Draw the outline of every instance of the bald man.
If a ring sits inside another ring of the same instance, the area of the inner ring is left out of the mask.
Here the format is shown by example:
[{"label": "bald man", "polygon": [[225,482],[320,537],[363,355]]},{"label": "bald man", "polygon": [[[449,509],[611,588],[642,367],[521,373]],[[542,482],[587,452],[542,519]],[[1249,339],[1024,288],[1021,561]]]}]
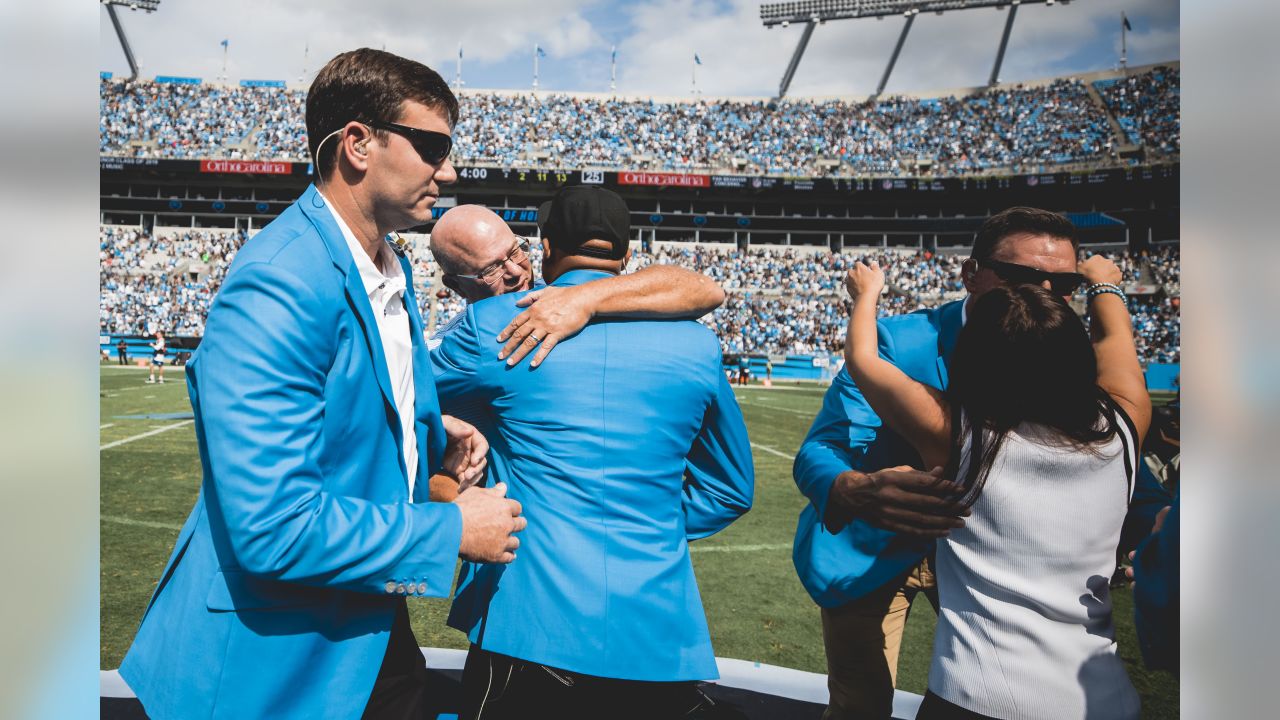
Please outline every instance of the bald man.
[{"label": "bald man", "polygon": [[[516,304],[529,309],[514,318],[496,339],[508,342],[500,354],[513,366],[536,348],[530,366],[536,368],[557,343],[578,333],[594,317],[627,317],[639,319],[698,318],[719,306],[724,301],[724,291],[706,275],[674,266],[655,265],[629,275],[606,278],[570,287],[545,287],[534,280],[529,254],[529,241],[513,233],[499,216],[481,205],[461,205],[447,211],[435,225],[431,234],[431,249],[444,274],[443,283],[470,303],[508,293],[535,289]],[[462,315],[438,331],[428,344],[434,349]]]},{"label": "bald man", "polygon": [[[547,287],[534,279],[529,254],[529,240],[515,235],[498,215],[481,205],[459,205],[447,211],[432,229],[430,247],[443,272],[443,284],[470,302],[535,288],[515,304],[528,309],[516,316],[494,340],[507,342],[498,359],[507,358],[508,365],[515,365],[536,349],[529,366],[536,369],[558,341],[574,336],[595,317],[629,317],[639,319],[695,319],[717,308],[724,300],[724,291],[709,277],[687,269],[663,265],[651,266],[630,275],[609,277],[573,286]],[[438,474],[429,478],[429,497],[436,501],[450,501],[456,497],[460,486],[453,478]],[[433,352],[465,316],[461,312],[429,338],[428,345]]]}]

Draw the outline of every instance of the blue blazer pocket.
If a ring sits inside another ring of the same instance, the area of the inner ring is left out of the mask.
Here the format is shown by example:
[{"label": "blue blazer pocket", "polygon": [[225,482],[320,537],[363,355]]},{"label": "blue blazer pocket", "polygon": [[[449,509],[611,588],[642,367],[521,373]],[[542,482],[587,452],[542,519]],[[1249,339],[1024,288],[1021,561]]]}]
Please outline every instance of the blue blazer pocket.
[{"label": "blue blazer pocket", "polygon": [[206,604],[209,611],[222,612],[258,609],[286,608],[322,604],[329,594],[321,589],[256,577],[240,571],[221,571],[215,574],[208,592]]}]

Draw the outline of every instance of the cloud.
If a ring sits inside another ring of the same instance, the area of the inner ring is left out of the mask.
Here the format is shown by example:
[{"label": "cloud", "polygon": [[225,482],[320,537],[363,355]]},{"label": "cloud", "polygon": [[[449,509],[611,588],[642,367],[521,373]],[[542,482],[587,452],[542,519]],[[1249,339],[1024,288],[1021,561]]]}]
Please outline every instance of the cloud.
[{"label": "cloud", "polygon": [[[145,64],[144,77],[160,74],[197,76],[211,80],[222,72],[221,39],[230,39],[227,70],[231,78],[296,79],[304,67],[304,48],[309,48],[306,69],[313,72],[337,53],[363,46],[385,49],[423,62],[438,69],[450,69],[462,42],[467,61],[494,62],[531,51],[536,41],[554,56],[573,56],[604,43],[581,14],[594,0],[543,0],[535,6],[521,0],[493,0],[459,3],[385,2],[348,3],[337,0],[277,0],[226,0],[218,3],[165,3],[152,15],[126,11],[120,14],[135,55]],[[105,9],[100,20],[100,59],[106,70],[126,67]]]},{"label": "cloud", "polygon": [[[229,38],[228,74],[231,78],[298,79],[304,68],[303,47],[310,47],[304,67],[312,73],[336,53],[361,46],[379,47],[420,60],[451,76],[459,42],[464,46],[469,79],[478,77],[489,87],[526,87],[534,42],[549,54],[541,70],[544,87],[584,90],[606,90],[609,46],[618,44],[618,90],[634,94],[688,95],[695,51],[705,63],[697,68],[698,88],[708,95],[773,95],[800,36],[801,27],[764,29],[759,20],[760,0],[547,0],[534,4],[518,0],[488,0],[462,3],[382,2],[349,3],[336,0],[226,0],[220,3],[165,3],[155,14],[121,13],[135,51],[145,65],[143,76],[174,74],[214,78],[222,72],[221,39]],[[1020,6],[1001,75],[1003,79],[1033,79],[1109,68],[1118,62],[1120,11],[1113,3],[1076,1],[1066,4]],[[1008,10],[982,9],[917,17],[886,91],[891,92],[940,90],[981,85],[987,81]],[[899,16],[881,20],[832,21],[817,27],[791,86],[790,95],[865,95],[874,91],[904,21]],[[1178,59],[1179,10],[1177,0],[1126,0],[1125,9],[1135,28],[1128,36],[1130,65]],[[124,69],[124,61],[104,10],[100,24],[102,69]]]}]

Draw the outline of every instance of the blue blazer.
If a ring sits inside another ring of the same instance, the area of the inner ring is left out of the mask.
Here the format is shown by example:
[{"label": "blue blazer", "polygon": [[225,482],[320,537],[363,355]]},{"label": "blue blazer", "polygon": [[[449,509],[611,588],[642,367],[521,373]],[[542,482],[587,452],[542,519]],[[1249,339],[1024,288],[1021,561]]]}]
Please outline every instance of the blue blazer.
[{"label": "blue blazer", "polygon": [[[837,474],[852,469],[871,471],[903,464],[919,467],[922,461],[914,448],[895,432],[885,427],[842,367],[825,396],[824,403],[798,453],[793,466],[793,476],[799,488],[810,501],[800,515],[792,558],[802,583],[819,606],[830,607],[841,606],[894,579],[932,551],[932,542],[908,538],[855,520],[833,536],[822,523],[829,493]],[[947,386],[947,363],[961,328],[963,300],[928,310],[879,320],[879,353],[917,381],[941,390]]]},{"label": "blue blazer", "polygon": [[[497,358],[496,336],[518,311],[515,293],[470,304],[463,319],[434,352],[437,385],[445,412],[476,418],[491,443],[490,480],[507,482],[509,496],[521,502],[529,524],[514,562],[506,566],[464,564],[449,622],[485,650],[593,676],[648,681],[696,680],[719,677],[689,553],[687,541],[717,533],[750,508],[755,480],[746,426],[723,372],[719,342],[710,330],[694,321],[596,321],[558,348],[533,372],[526,363],[510,368]],[[563,274],[552,285],[562,287],[607,277],[607,273],[579,270]]]},{"label": "blue blazer", "polygon": [[185,524],[120,671],[152,718],[358,718],[362,713],[385,652],[398,595],[448,596],[460,542],[461,518],[455,505],[425,502],[429,475],[442,461],[445,438],[411,282],[405,298],[413,335],[416,430],[420,462],[413,504],[409,498],[397,414],[376,324],[352,255],[322,198],[313,187],[240,250],[210,311],[204,338],[186,370],[203,475],[198,501]]},{"label": "blue blazer", "polygon": [[[800,514],[792,557],[803,586],[821,607],[840,607],[896,579],[934,550],[933,541],[912,538],[874,527],[857,519],[834,535],[821,523],[831,487],[839,474],[852,468],[868,472],[898,465],[921,466],[922,460],[911,445],[882,423],[843,368],[824,397],[824,403],[798,453],[792,468],[796,484],[810,502]],[[948,363],[963,324],[963,299],[928,310],[880,319],[878,327],[879,353],[915,380],[944,391],[948,383]],[[1139,472],[1126,526],[1149,530],[1158,509],[1168,504],[1168,495],[1150,472]]]}]

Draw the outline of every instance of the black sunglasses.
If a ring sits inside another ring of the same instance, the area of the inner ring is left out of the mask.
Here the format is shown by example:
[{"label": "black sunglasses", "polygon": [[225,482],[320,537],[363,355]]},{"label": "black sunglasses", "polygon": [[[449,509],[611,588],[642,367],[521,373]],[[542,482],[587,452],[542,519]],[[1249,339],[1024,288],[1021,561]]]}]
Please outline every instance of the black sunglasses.
[{"label": "black sunglasses", "polygon": [[1070,295],[1084,283],[1085,279],[1083,275],[1077,272],[1049,272],[1026,266],[989,259],[985,259],[977,261],[980,266],[990,269],[1005,282],[1041,285],[1047,280],[1053,293],[1064,296]]},{"label": "black sunglasses", "polygon": [[426,163],[437,166],[447,158],[452,148],[452,139],[450,135],[394,123],[378,121],[368,123],[371,127],[396,133],[406,138]]}]

